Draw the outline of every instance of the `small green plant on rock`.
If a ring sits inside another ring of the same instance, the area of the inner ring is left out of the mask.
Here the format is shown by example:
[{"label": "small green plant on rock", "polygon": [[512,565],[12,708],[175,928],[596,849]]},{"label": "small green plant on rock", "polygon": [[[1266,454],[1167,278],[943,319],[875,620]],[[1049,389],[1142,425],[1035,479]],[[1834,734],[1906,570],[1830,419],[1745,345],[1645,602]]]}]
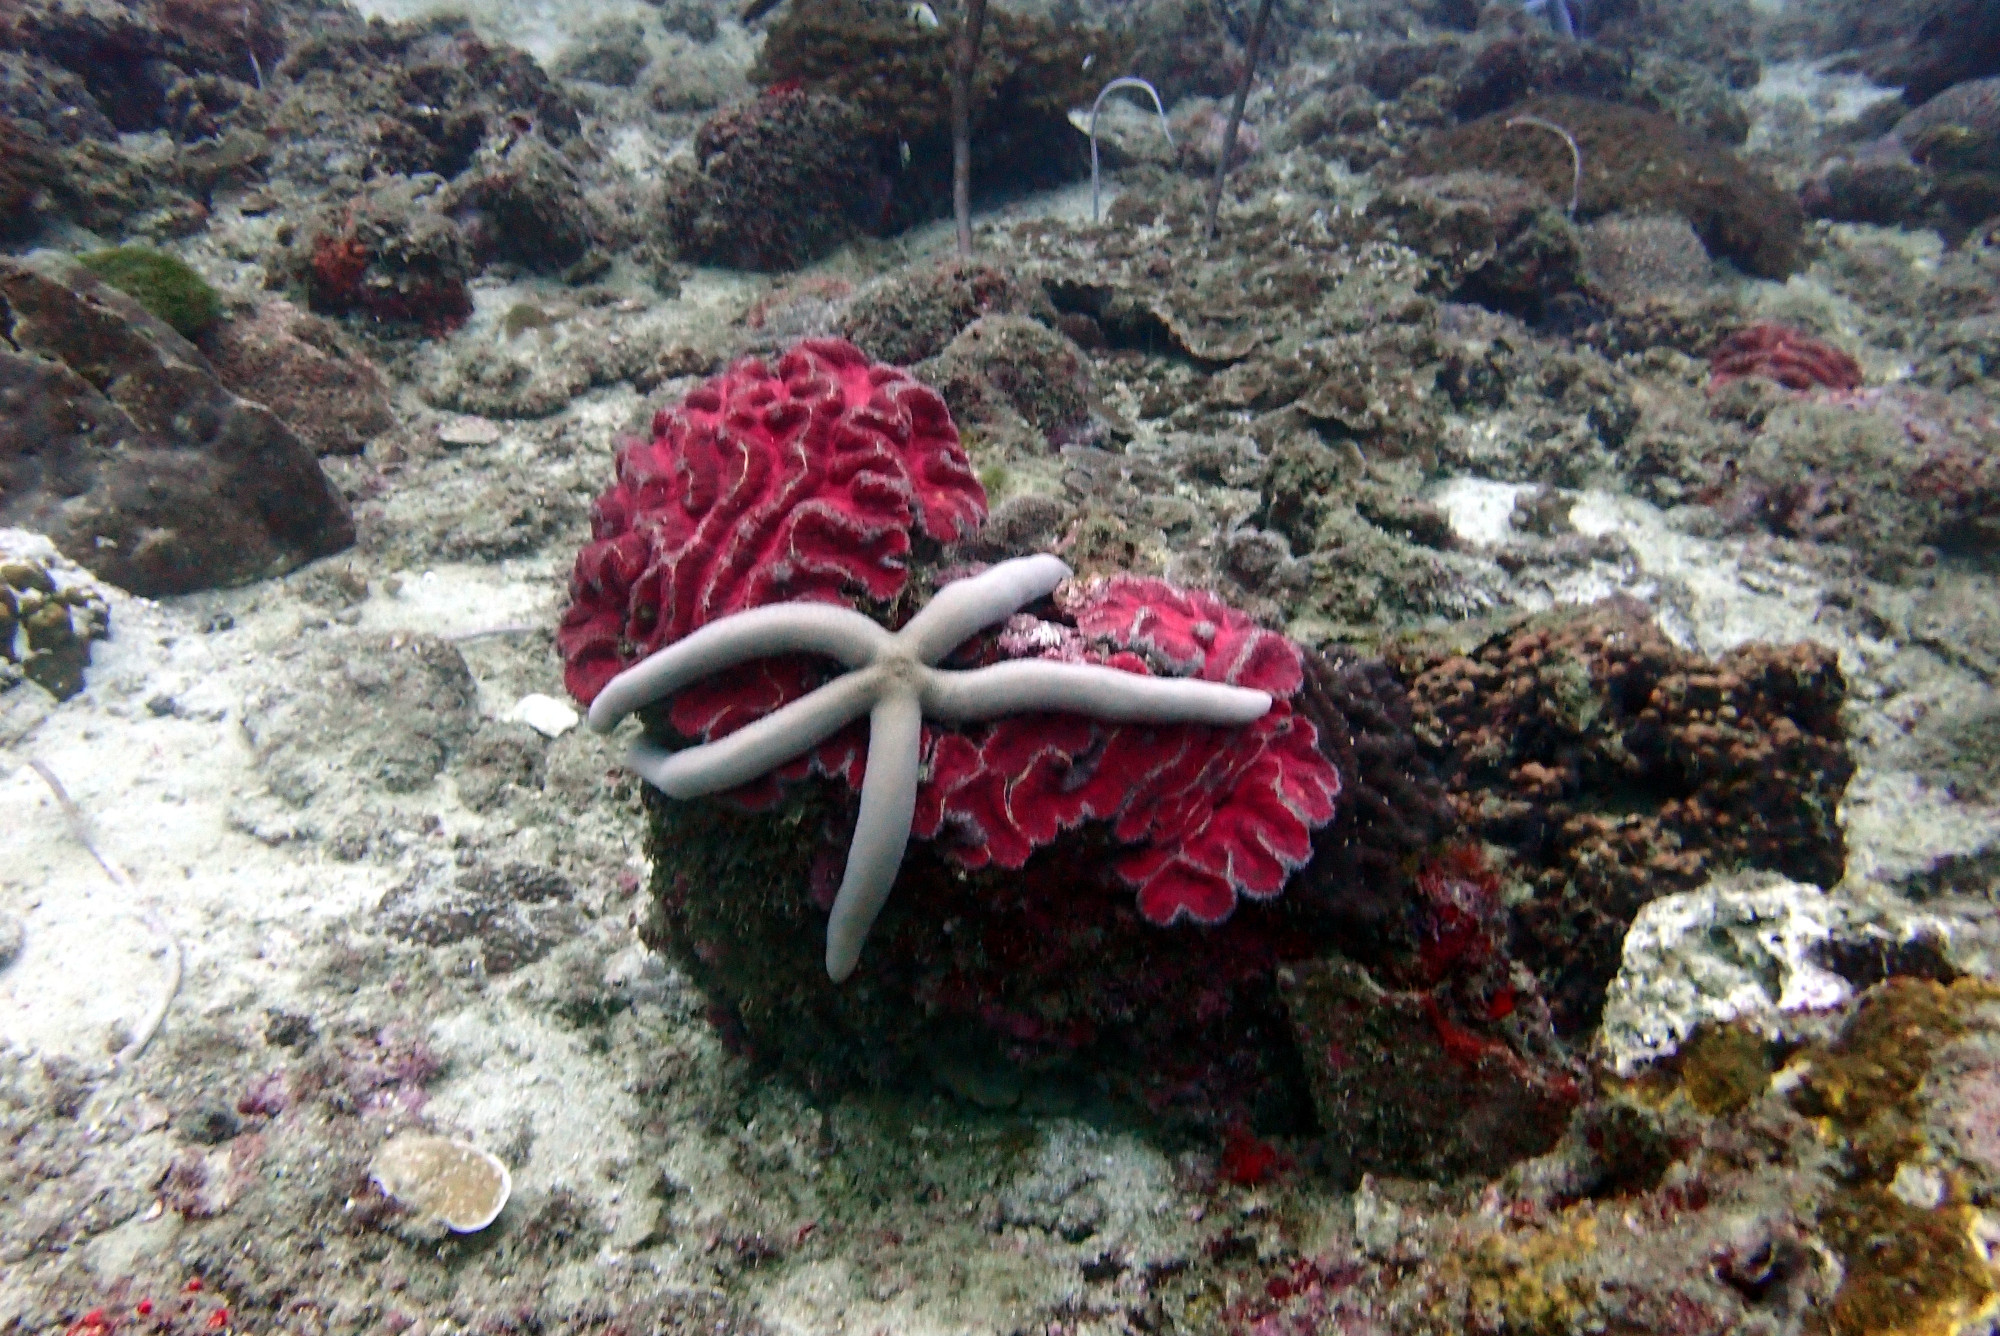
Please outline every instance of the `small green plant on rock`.
[{"label": "small green plant on rock", "polygon": [[193,268],[170,254],[144,247],[120,247],[81,254],[77,260],[106,283],[136,299],[146,310],[192,341],[222,317],[220,296]]}]

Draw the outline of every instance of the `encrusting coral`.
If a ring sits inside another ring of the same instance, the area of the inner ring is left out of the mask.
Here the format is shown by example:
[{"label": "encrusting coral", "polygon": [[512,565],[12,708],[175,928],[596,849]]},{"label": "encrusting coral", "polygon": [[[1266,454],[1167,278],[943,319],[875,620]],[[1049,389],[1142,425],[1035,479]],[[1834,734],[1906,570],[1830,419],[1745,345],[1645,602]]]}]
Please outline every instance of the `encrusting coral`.
[{"label": "encrusting coral", "polygon": [[0,557],[0,692],[23,676],[64,700],[82,689],[93,642],[107,637],[109,609],[100,591],[49,561],[16,555]]},{"label": "encrusting coral", "polygon": [[1846,685],[1833,652],[1817,645],[1745,645],[1712,661],[1675,646],[1635,604],[1613,601],[1534,618],[1495,635],[1467,653],[1399,647],[1390,662],[1410,682],[1417,730],[1471,833],[1511,852],[1533,894],[1515,909],[1514,951],[1540,975],[1564,1033],[1593,1028],[1627,928],[1642,905],[1663,894],[1692,888],[1719,871],[1760,867],[1823,886],[1839,881],[1846,853],[1835,810],[1853,767],[1840,718]]}]

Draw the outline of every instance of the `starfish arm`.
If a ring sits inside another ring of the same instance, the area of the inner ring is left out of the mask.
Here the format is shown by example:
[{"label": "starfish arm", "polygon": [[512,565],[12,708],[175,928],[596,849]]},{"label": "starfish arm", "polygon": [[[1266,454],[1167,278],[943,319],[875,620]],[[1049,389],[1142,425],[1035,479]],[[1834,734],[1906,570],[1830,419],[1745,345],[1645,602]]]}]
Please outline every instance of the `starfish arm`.
[{"label": "starfish arm", "polygon": [[719,792],[747,783],[807,751],[871,709],[883,693],[882,672],[867,669],[842,676],[774,712],[712,742],[672,751],[649,741],[637,742],[628,754],[628,762],[635,771],[673,799],[685,799]]},{"label": "starfish arm", "polygon": [[829,918],[825,960],[828,975],[836,984],[845,980],[855,967],[869,931],[887,899],[898,872],[910,834],[919,780],[922,709],[917,692],[903,689],[881,698],[871,713],[869,746],[856,825],[843,877]]},{"label": "starfish arm", "polygon": [[1025,605],[1052,592],[1072,571],[1060,558],[1043,554],[1002,561],[980,574],[946,584],[900,631],[897,638],[916,662],[931,665],[981,629],[1005,619]]},{"label": "starfish arm", "polygon": [[589,709],[589,725],[599,733],[609,733],[623,717],[722,669],[750,660],[795,652],[817,652],[853,668],[864,667],[891,638],[888,632],[860,612],[828,604],[799,602],[763,606],[719,618],[618,674],[601,691]]},{"label": "starfish arm", "polygon": [[1189,723],[1242,726],[1268,712],[1273,697],[1262,691],[1197,680],[1151,677],[1107,667],[1034,660],[1017,660],[961,672],[933,671],[925,684],[924,705],[928,718],[959,724],[1030,712],[1074,713],[1112,722]]}]

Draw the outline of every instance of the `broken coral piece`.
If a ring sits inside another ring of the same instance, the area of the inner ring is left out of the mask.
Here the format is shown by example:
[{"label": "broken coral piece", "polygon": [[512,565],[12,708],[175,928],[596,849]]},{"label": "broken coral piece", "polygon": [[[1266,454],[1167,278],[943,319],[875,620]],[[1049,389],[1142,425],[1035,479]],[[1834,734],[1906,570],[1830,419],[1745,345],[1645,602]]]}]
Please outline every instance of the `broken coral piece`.
[{"label": "broken coral piece", "polygon": [[511,1174],[497,1157],[464,1141],[406,1130],[390,1138],[378,1151],[370,1169],[370,1179],[397,1202],[439,1220],[454,1233],[473,1233],[485,1229],[497,1218],[511,1194]]}]

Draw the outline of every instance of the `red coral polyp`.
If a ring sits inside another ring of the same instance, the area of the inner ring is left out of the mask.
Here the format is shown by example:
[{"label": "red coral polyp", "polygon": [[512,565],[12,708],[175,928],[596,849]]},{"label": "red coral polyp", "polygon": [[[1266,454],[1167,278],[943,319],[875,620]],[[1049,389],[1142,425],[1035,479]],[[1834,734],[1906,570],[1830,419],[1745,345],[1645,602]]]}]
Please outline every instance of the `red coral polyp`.
[{"label": "red coral polyp", "polygon": [[[568,690],[586,703],[620,670],[715,618],[770,602],[888,600],[903,590],[913,529],[950,543],[983,522],[986,502],[941,397],[898,369],[873,364],[852,344],[818,339],[797,346],[773,367],[747,359],[691,393],[679,407],[656,415],[651,440],[630,442],[619,451],[616,483],[592,508],[592,540],[578,555],[571,578],[571,603],[558,635]],[[733,728],[804,692],[808,673],[782,661],[739,676],[732,689],[754,677],[756,700],[704,708],[701,692],[684,693],[674,718],[692,734]]]},{"label": "red coral polyp", "polygon": [[1748,326],[1724,340],[1710,355],[1711,389],[1748,376],[1763,377],[1796,392],[1818,387],[1847,392],[1862,383],[1862,370],[1854,358],[1831,345],[1789,326],[1773,322],[1761,322]]}]

